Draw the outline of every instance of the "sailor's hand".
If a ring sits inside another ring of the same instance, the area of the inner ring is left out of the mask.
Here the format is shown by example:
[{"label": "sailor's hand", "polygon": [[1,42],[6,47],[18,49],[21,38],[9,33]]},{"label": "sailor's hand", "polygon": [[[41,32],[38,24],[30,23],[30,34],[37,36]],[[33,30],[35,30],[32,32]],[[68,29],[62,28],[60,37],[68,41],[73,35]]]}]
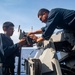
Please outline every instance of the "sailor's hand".
[{"label": "sailor's hand", "polygon": [[25,41],[26,43],[25,38],[24,38],[22,39],[21,39],[18,43],[21,48],[23,45],[25,45]]},{"label": "sailor's hand", "polygon": [[38,38],[38,37],[33,34],[32,34],[28,36],[30,37],[30,38],[36,41]]}]

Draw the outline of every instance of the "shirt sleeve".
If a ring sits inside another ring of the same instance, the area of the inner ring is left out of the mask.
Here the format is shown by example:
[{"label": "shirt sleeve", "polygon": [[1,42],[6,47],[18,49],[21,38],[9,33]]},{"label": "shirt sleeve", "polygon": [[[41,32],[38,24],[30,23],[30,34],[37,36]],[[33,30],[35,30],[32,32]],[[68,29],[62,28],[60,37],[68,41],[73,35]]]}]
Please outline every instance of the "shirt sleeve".
[{"label": "shirt sleeve", "polygon": [[58,24],[59,24],[61,16],[59,13],[60,12],[57,12],[51,11],[49,15],[47,16],[49,16],[47,21],[46,26],[44,29],[44,31],[42,35],[42,36],[45,40],[49,40],[49,39],[53,33]]},{"label": "shirt sleeve", "polygon": [[4,54],[7,58],[8,57],[14,53],[19,50],[19,47],[18,43],[15,44],[11,46],[7,46],[9,47],[4,48]]},{"label": "shirt sleeve", "polygon": [[45,31],[45,27],[43,27],[40,29],[44,32]]},{"label": "shirt sleeve", "polygon": [[2,36],[2,44],[4,53],[4,57],[6,57],[6,58],[16,54],[16,52],[19,52],[19,47],[20,47],[18,43],[14,44],[12,39],[8,37],[4,34],[0,35]]}]

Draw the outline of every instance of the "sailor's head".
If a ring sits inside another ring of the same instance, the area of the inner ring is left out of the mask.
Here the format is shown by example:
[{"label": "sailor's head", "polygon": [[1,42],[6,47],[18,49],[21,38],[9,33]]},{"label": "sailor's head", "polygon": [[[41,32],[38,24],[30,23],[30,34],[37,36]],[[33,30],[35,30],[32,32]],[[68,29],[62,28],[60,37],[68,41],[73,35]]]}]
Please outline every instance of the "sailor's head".
[{"label": "sailor's head", "polygon": [[3,30],[6,35],[10,37],[11,36],[13,35],[14,29],[14,24],[12,22],[6,21],[8,22],[4,22],[3,25]]},{"label": "sailor's head", "polygon": [[39,10],[38,13],[38,17],[40,20],[41,21],[45,23],[47,22],[48,14],[49,14],[49,10],[44,8],[43,8]]}]

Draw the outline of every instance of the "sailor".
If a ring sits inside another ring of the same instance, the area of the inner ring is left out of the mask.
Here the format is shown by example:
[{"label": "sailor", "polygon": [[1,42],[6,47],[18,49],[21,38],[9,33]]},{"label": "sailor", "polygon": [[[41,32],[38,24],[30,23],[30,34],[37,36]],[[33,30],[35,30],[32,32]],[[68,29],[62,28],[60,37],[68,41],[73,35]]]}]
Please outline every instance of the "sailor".
[{"label": "sailor", "polygon": [[4,53],[3,66],[4,70],[5,69],[3,73],[3,75],[14,75],[14,71],[15,65],[14,67],[15,60],[15,56],[19,56],[19,51],[20,47],[22,47],[25,43],[25,39],[21,39],[18,43],[14,44],[12,39],[11,38],[12,34],[13,36],[14,28],[14,24],[13,23],[8,21],[8,22],[3,23],[3,31],[5,32],[0,34],[2,39],[3,49]]},{"label": "sailor", "polygon": [[56,28],[59,29],[67,30],[71,31],[75,31],[75,11],[73,10],[66,9],[60,8],[55,8],[50,11],[48,9],[44,8],[40,9],[38,13],[38,17],[40,20],[42,22],[46,24],[46,26],[41,28],[42,29],[33,32],[29,32],[28,35],[35,34],[40,34],[41,32],[42,36],[39,38],[35,39],[36,42],[40,42],[44,40],[49,40],[49,39],[53,33]]}]

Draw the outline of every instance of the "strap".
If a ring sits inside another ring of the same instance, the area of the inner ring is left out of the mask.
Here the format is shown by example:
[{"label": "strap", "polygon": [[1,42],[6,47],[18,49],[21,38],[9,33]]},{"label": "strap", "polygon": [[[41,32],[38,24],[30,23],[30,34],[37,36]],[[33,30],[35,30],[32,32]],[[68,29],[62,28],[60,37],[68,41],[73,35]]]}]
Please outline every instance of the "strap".
[{"label": "strap", "polygon": [[4,55],[3,46],[1,34],[0,35],[0,51],[2,54],[3,55]]}]

